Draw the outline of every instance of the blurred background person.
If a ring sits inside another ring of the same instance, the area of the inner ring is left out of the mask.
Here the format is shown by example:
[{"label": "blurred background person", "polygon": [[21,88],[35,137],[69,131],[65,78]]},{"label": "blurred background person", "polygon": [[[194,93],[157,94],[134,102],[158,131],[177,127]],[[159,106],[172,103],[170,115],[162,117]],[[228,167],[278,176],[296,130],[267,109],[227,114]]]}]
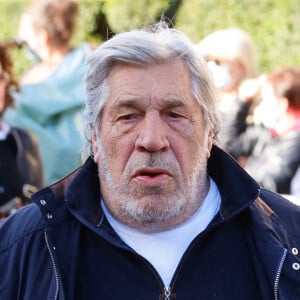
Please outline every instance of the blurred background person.
[{"label": "blurred background person", "polygon": [[[240,86],[238,99],[224,125],[224,133],[222,137],[222,141],[226,146],[226,148],[257,181],[264,187],[282,194],[291,194],[291,181],[296,172],[297,168],[300,164],[300,67],[288,66],[263,75],[256,79],[246,81]],[[254,102],[258,103],[253,112],[253,119],[249,118],[251,108]]]},{"label": "blurred background person", "polygon": [[197,47],[200,54],[204,56],[208,61],[215,83],[219,90],[220,109],[225,118],[227,113],[230,113],[231,107],[237,95],[238,88],[242,81],[249,78],[255,78],[258,74],[258,56],[256,48],[250,35],[245,31],[239,28],[227,28],[229,29],[218,30],[208,35],[198,43]]},{"label": "blurred background person", "polygon": [[[28,129],[35,133],[39,141],[46,183],[50,184],[59,179],[81,164],[81,159],[79,150],[83,143],[83,137],[81,115],[85,99],[84,79],[85,69],[85,60],[91,49],[87,42],[76,48],[72,48],[71,39],[76,28],[76,22],[79,12],[78,4],[71,0],[39,0],[29,5],[24,11],[20,20],[19,34],[17,42],[21,45],[27,45],[36,62],[21,78],[20,91],[15,94],[16,108],[8,110],[4,116],[8,123],[16,124],[20,127]],[[64,165],[60,161],[60,157],[64,157]]]},{"label": "blurred background person", "polygon": [[29,203],[31,194],[44,186],[42,166],[37,141],[35,137],[28,131],[8,125],[1,117],[7,108],[13,106],[13,98],[11,94],[11,89],[17,89],[18,85],[13,76],[12,69],[12,62],[5,44],[0,44],[0,152],[1,156],[0,161],[0,219],[7,216],[18,208]]}]

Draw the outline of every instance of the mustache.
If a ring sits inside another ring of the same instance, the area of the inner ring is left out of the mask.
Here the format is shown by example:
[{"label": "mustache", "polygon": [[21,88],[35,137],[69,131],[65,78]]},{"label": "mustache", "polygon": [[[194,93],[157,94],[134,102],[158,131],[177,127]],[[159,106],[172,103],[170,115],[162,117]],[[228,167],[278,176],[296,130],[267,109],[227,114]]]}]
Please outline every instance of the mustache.
[{"label": "mustache", "polygon": [[140,155],[138,157],[134,157],[128,162],[127,167],[128,174],[133,174],[142,168],[152,168],[163,169],[173,175],[178,173],[180,171],[180,167],[178,162],[177,161],[177,160],[166,157],[160,153],[152,153],[154,154]]}]

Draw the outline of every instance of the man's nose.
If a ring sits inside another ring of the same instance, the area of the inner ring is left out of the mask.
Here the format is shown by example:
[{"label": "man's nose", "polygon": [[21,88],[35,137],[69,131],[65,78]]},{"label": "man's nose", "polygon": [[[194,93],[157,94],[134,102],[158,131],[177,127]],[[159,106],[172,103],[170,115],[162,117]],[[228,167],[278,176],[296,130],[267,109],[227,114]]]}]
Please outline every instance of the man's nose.
[{"label": "man's nose", "polygon": [[138,150],[143,151],[153,152],[164,151],[168,149],[169,143],[167,133],[168,128],[166,123],[163,120],[159,113],[160,112],[150,112],[146,113],[143,119],[140,123],[138,127],[138,136],[135,145]]}]

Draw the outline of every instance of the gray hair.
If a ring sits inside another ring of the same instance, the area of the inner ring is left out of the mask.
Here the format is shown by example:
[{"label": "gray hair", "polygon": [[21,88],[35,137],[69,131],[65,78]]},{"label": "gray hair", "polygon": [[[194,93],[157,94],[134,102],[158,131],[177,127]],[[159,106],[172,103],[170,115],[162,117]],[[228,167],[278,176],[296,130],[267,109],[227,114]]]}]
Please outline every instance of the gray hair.
[{"label": "gray hair", "polygon": [[88,66],[86,81],[87,100],[84,112],[85,126],[85,133],[88,140],[84,150],[84,155],[92,155],[91,132],[94,129],[99,130],[101,123],[101,117],[103,109],[109,97],[108,76],[113,67],[119,64],[125,64],[143,67],[143,66],[155,63],[161,64],[174,60],[181,60],[186,66],[190,73],[192,85],[192,95],[199,104],[203,112],[206,123],[207,130],[213,134],[216,143],[218,140],[218,134],[220,129],[219,116],[216,101],[215,88],[205,60],[197,52],[194,44],[181,32],[175,29],[168,28],[161,22],[149,30],[140,29],[117,34],[113,37],[105,42],[90,54],[87,62]]}]

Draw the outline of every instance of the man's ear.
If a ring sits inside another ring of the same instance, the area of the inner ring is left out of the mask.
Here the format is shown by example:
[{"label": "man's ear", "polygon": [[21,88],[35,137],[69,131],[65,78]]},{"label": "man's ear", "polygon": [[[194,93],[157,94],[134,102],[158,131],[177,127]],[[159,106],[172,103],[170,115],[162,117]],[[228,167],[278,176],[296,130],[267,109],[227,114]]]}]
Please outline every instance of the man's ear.
[{"label": "man's ear", "polygon": [[208,137],[206,152],[206,156],[208,160],[209,159],[211,152],[212,147],[213,145],[214,135],[212,131],[210,131]]},{"label": "man's ear", "polygon": [[98,163],[99,157],[99,153],[98,142],[97,135],[95,131],[96,130],[92,130],[91,134],[92,148],[93,154],[93,158],[95,163]]}]

